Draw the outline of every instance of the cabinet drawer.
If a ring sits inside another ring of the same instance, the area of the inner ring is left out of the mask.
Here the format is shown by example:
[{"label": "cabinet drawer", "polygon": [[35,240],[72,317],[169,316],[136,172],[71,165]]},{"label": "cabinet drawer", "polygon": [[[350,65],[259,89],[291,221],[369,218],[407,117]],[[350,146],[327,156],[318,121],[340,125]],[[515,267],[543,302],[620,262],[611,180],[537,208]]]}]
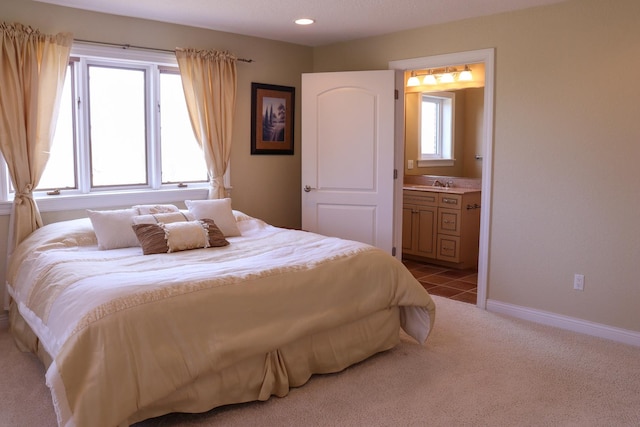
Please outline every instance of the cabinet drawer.
[{"label": "cabinet drawer", "polygon": [[458,210],[446,208],[438,208],[438,233],[460,236],[461,226],[461,212]]},{"label": "cabinet drawer", "polygon": [[453,262],[458,263],[460,260],[460,238],[456,236],[442,235],[438,235],[437,244],[437,257],[435,258],[445,261]]},{"label": "cabinet drawer", "polygon": [[439,193],[439,201],[438,203],[440,207],[443,207],[456,209],[460,209],[462,204],[462,195],[458,194]]},{"label": "cabinet drawer", "polygon": [[438,206],[438,193],[434,192],[415,191],[407,190],[403,190],[403,200],[404,204],[417,204],[429,206]]}]

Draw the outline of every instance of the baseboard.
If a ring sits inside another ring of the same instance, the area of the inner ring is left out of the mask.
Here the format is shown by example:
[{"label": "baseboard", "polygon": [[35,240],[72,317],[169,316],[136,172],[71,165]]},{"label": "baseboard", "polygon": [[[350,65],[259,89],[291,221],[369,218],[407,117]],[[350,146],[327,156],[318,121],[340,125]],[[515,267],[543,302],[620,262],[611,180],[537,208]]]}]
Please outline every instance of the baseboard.
[{"label": "baseboard", "polygon": [[0,312],[0,330],[5,329],[7,329],[9,325],[8,314],[5,312]]},{"label": "baseboard", "polygon": [[640,347],[640,333],[635,331],[626,330],[592,322],[548,312],[515,305],[492,300],[487,300],[487,310],[493,312],[507,315],[518,318],[556,327],[563,329],[598,337],[635,346]]}]

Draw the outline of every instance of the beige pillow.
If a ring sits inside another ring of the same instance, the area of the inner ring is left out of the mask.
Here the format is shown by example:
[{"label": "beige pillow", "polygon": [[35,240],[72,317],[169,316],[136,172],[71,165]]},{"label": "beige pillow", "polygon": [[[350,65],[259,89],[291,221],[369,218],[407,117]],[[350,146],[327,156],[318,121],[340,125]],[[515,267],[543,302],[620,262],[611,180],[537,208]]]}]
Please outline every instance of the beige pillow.
[{"label": "beige pillow", "polygon": [[175,252],[192,249],[211,247],[221,247],[229,244],[213,220],[208,219],[185,222],[179,222],[167,224],[135,224],[131,226],[142,248],[144,255]]},{"label": "beige pillow", "polygon": [[105,250],[139,246],[138,240],[135,234],[131,228],[133,221],[133,217],[137,215],[137,209],[130,208],[117,210],[99,211],[87,210],[90,219],[97,238],[99,249]]},{"label": "beige pillow", "polygon": [[196,219],[194,215],[187,210],[177,211],[179,212],[164,213],[152,214],[138,215],[133,218],[133,224],[151,224],[164,223],[166,224],[176,222],[192,221]]},{"label": "beige pillow", "polygon": [[225,237],[232,237],[241,235],[237,225],[236,220],[231,207],[231,198],[223,199],[199,200],[185,200],[185,204],[191,213],[198,219],[202,219],[209,218],[214,220],[216,224],[223,233]]}]

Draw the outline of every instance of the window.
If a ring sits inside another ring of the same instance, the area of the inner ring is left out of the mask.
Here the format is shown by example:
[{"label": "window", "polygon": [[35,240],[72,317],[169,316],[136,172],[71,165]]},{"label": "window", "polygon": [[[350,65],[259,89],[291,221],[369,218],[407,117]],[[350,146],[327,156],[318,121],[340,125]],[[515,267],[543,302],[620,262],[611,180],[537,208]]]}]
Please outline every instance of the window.
[{"label": "window", "polygon": [[[206,181],[206,163],[201,149],[193,136],[193,131],[187,108],[182,86],[181,78],[177,69],[166,69],[160,71],[160,126],[161,132],[160,136],[162,157],[162,182],[166,184],[184,182]],[[183,143],[192,139],[194,143]]]},{"label": "window", "polygon": [[454,93],[444,92],[426,93],[421,94],[420,107],[420,141],[419,166],[444,166],[453,163],[454,111],[455,96]]},{"label": "window", "polygon": [[125,68],[88,64],[88,128],[89,138],[87,142],[89,146],[91,171],[91,188],[131,185],[144,185],[148,183],[146,168],[148,158],[146,143],[146,114],[145,85],[147,69]]},{"label": "window", "polygon": [[46,189],[77,189],[77,177],[75,172],[77,167],[74,138],[74,113],[73,104],[74,94],[72,82],[74,81],[73,73],[74,69],[72,66],[68,66],[59,111],[55,134],[47,166],[40,180],[40,187]]},{"label": "window", "polygon": [[[34,194],[37,199],[46,203],[55,196],[100,196],[129,193],[148,194],[156,190],[166,191],[185,187],[207,189],[207,170],[202,151],[195,139],[188,114],[177,63],[173,54],[74,44],[66,76],[55,134],[48,163]],[[13,200],[13,190],[6,171],[0,177],[7,191],[0,192],[6,195],[5,200]],[[186,195],[172,200],[187,199]],[[3,164],[0,173],[7,170]]]}]

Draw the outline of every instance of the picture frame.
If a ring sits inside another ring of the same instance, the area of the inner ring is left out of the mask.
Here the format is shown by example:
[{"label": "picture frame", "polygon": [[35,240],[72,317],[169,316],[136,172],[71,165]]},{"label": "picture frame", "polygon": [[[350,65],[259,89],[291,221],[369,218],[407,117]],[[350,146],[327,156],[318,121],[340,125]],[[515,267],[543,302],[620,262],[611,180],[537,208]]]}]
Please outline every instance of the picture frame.
[{"label": "picture frame", "polygon": [[294,155],[294,129],[295,107],[295,87],[283,86],[251,82],[251,154],[288,155]]}]

